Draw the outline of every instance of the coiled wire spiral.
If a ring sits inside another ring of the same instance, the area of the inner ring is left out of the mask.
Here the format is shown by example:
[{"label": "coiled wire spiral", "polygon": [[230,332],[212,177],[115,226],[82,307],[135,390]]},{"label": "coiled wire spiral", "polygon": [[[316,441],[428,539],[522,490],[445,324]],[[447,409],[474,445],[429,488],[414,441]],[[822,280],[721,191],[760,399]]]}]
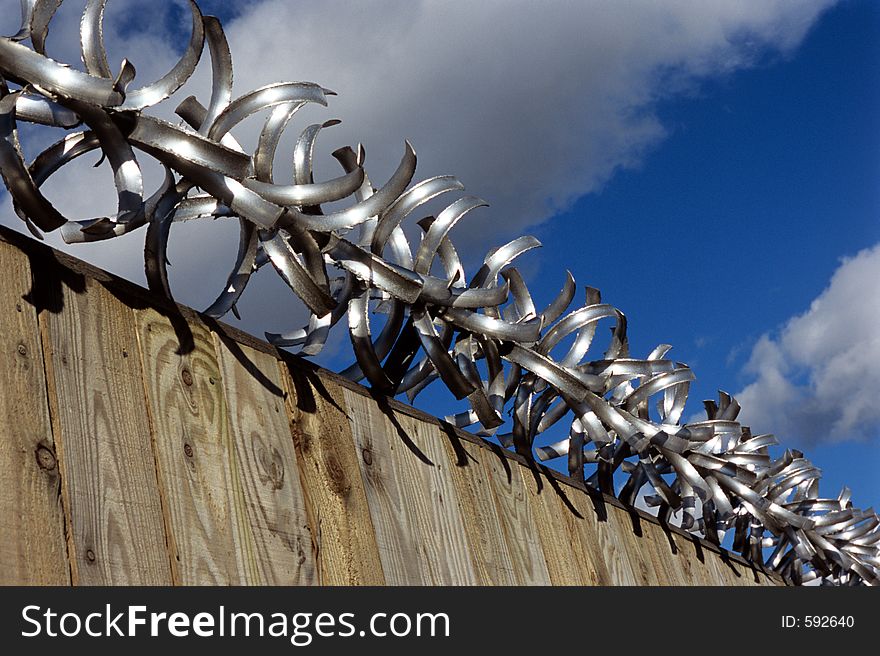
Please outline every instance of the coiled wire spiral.
[{"label": "coiled wire spiral", "polygon": [[[356,362],[341,373],[390,395],[405,393],[410,400],[437,378],[470,409],[446,418],[459,427],[476,426],[480,435],[494,435],[512,416],[512,431],[496,435],[502,444],[531,459],[567,458],[569,473],[612,495],[615,471],[628,476],[617,496],[631,505],[646,487],[645,501],[667,519],[680,510],[682,525],[717,543],[732,529],[734,550],[798,583],[819,578],[830,584],[876,584],[880,578],[880,518],[870,509],[853,508],[847,488],[836,499],[819,496],[819,470],[797,450],[772,459],[767,448],[777,443],[771,434],[754,435],[736,421],[739,403],[722,391],[717,402],[706,402],[707,420],[681,424],[692,372],[686,365],[667,358],[668,345],[660,345],[643,359],[630,356],[624,315],[588,286],[583,306],[569,310],[577,290],[569,272],[556,299],[539,309],[512,261],[540,243],[527,235],[491,250],[474,276],[467,275],[448,233],[483,200],[462,194],[463,184],[448,175],[413,183],[417,156],[408,141],[396,172],[376,190],[364,172],[364,148],[344,148],[332,153],[343,169],[338,177],[315,183],[312,172],[313,149],[320,131],[336,121],[306,126],[295,143],[293,180],[282,184],[273,179],[273,160],[282,134],[297,111],[310,102],[325,105],[331,92],[313,83],[277,83],[232,99],[232,58],[220,23],[189,0],[193,28],[187,48],[175,66],[156,83],[132,89],[136,69],[125,59],[115,73],[107,61],[102,32],[105,0],[88,0],[81,21],[82,72],[50,59],[44,51],[49,24],[62,0],[23,0],[20,32],[0,41],[0,169],[18,215],[35,235],[58,229],[68,244],[112,239],[145,227],[145,270],[150,288],[171,297],[165,255],[172,223],[208,217],[233,217],[241,225],[238,253],[225,287],[205,313],[216,318],[234,310],[254,270],[270,264],[311,312],[306,326],[284,334],[266,334],[269,341],[311,357],[322,350],[331,328],[346,317]],[[40,186],[63,165],[97,149],[112,168],[118,199],[116,215],[69,221],[41,194]],[[207,42],[214,82],[207,106],[190,96],[175,109],[187,126],[170,124],[142,112],[172,96],[192,74]],[[19,121],[64,128],[70,132],[28,164],[23,157],[16,130]],[[401,225],[441,194],[457,198],[436,216],[421,218],[422,239],[414,250]],[[245,118],[270,108],[253,154],[245,153],[230,131]],[[135,149],[165,166],[162,186],[146,197]],[[568,427],[568,437],[548,446],[535,446],[536,437],[558,423]],[[598,322],[614,322],[609,340],[597,360]],[[387,314],[378,334],[372,334],[371,309]],[[324,214],[321,205],[352,198],[349,207]]]}]

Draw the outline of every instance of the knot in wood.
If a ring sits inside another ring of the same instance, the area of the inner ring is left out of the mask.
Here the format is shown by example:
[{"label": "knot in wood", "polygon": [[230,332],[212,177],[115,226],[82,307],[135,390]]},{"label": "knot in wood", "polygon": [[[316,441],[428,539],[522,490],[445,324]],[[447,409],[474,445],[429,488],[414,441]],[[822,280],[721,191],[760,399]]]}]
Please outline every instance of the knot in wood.
[{"label": "knot in wood", "polygon": [[39,467],[45,470],[50,471],[55,469],[57,465],[56,457],[52,451],[47,447],[43,445],[39,445],[36,450],[35,454],[37,463]]}]

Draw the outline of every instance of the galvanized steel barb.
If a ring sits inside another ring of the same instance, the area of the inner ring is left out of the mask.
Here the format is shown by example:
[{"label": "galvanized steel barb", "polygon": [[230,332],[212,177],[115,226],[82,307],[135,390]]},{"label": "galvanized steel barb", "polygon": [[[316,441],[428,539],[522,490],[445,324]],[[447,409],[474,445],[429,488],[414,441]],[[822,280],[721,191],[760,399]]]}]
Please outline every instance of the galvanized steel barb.
[{"label": "galvanized steel barb", "polygon": [[[645,488],[645,500],[667,519],[678,512],[682,525],[719,544],[727,531],[733,531],[733,549],[798,584],[818,578],[830,584],[876,584],[880,575],[880,518],[870,509],[853,508],[848,488],[832,499],[819,496],[819,470],[797,450],[772,459],[767,448],[777,443],[770,434],[756,435],[736,421],[740,405],[723,391],[716,402],[706,401],[707,420],[683,425],[682,416],[693,374],[687,366],[666,357],[670,347],[661,344],[643,359],[630,355],[624,315],[588,286],[583,306],[569,309],[577,290],[569,273],[557,298],[540,310],[512,261],[541,243],[523,236],[490,251],[475,275],[468,277],[449,235],[453,227],[485,201],[462,193],[464,185],[449,175],[413,183],[417,154],[407,141],[397,171],[376,190],[364,172],[364,148],[344,148],[332,153],[342,167],[338,177],[315,183],[312,172],[313,150],[319,132],[337,121],[305,126],[295,144],[293,179],[276,183],[272,165],[281,136],[298,110],[310,103],[325,105],[331,92],[314,83],[278,83],[232,98],[232,59],[220,23],[189,0],[193,28],[186,50],[173,68],[157,82],[139,88],[132,86],[137,72],[127,59],[112,70],[103,45],[104,0],[88,0],[81,23],[82,72],[48,58],[44,49],[50,21],[62,0],[22,0],[22,27],[15,35],[0,41],[0,170],[17,213],[34,235],[58,229],[67,243],[112,239],[145,227],[145,271],[150,288],[171,297],[165,255],[172,223],[208,217],[228,217],[240,224],[240,244],[227,281],[206,314],[216,318],[234,310],[253,272],[269,263],[311,312],[308,324],[286,334],[266,334],[269,341],[311,357],[321,351],[333,326],[346,319],[356,361],[341,373],[388,394],[406,394],[411,401],[437,378],[470,409],[446,419],[460,427],[476,426],[479,435],[493,435],[512,417],[512,431],[496,435],[502,444],[530,459],[567,458],[570,474],[611,495],[615,471],[628,476],[618,496],[631,505]],[[62,166],[96,149],[110,162],[119,204],[116,214],[71,222],[43,196],[39,187]],[[164,122],[141,111],[171,97],[190,78],[208,43],[214,85],[206,106],[189,96],[175,110],[189,127]],[[65,128],[68,134],[29,163],[23,159],[17,128],[20,121]],[[245,153],[230,131],[250,115],[270,108],[254,153]],[[441,213],[418,220],[424,236],[414,250],[401,225],[441,194],[453,199]],[[146,196],[135,150],[150,155],[166,168],[162,186]],[[548,446],[535,446],[536,437],[558,423],[568,428],[568,437]],[[611,322],[610,339],[599,348],[599,322]],[[350,198],[350,206],[325,214],[321,205]],[[386,315],[376,335],[372,323],[376,310]]]}]

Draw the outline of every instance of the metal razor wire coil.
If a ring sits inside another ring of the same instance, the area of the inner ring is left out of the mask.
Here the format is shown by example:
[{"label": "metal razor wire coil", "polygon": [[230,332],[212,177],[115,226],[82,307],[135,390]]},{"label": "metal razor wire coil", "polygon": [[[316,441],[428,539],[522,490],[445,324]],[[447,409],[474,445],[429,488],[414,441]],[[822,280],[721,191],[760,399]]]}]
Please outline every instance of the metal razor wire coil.
[{"label": "metal razor wire coil", "polygon": [[[240,224],[239,248],[227,282],[204,314],[217,318],[234,311],[254,271],[270,265],[311,312],[307,325],[283,334],[266,334],[271,343],[313,357],[325,346],[330,330],[345,317],[356,361],[341,373],[388,395],[406,394],[410,401],[438,378],[468,409],[446,420],[490,437],[532,461],[567,457],[569,474],[606,493],[615,495],[614,474],[626,479],[616,496],[632,506],[640,495],[668,522],[675,514],[682,526],[718,544],[733,530],[732,549],[797,584],[817,579],[836,585],[876,584],[880,579],[880,518],[871,510],[854,508],[847,487],[834,499],[819,496],[820,470],[795,449],[771,458],[772,434],[754,434],[736,421],[740,406],[728,393],[705,403],[706,421],[681,423],[693,371],[666,356],[671,346],[661,344],[643,359],[630,355],[624,315],[587,286],[584,305],[572,309],[576,283],[569,272],[557,297],[544,308],[537,305],[512,261],[541,243],[526,235],[489,251],[477,273],[469,277],[450,237],[451,228],[485,201],[462,193],[465,187],[451,175],[414,182],[417,154],[407,141],[399,166],[383,186],[375,189],[365,173],[363,147],[343,148],[332,153],[342,169],[336,178],[315,182],[312,167],[316,137],[335,120],[302,128],[294,148],[292,181],[275,182],[272,165],[282,135],[299,109],[312,102],[326,106],[330,91],[312,83],[277,83],[232,98],[232,58],[220,23],[189,0],[193,28],[186,50],[173,68],[155,83],[134,88],[135,69],[127,59],[111,70],[103,43],[104,0],[88,0],[80,24],[83,72],[50,59],[44,50],[51,20],[62,0],[22,0],[22,29],[0,42],[0,170],[18,215],[35,236],[57,229],[68,244],[106,240],[145,229],[145,273],[150,288],[171,298],[166,259],[171,225],[183,221],[226,216]],[[110,164],[118,199],[116,215],[69,221],[39,190],[59,168],[94,150]],[[212,67],[213,89],[206,105],[189,96],[175,109],[185,125],[165,122],[142,111],[171,97],[191,76],[207,45]],[[23,156],[17,130],[19,121],[67,129],[67,135],[27,164]],[[247,117],[269,109],[254,153],[246,153],[230,132]],[[420,218],[421,239],[414,249],[402,226],[438,196],[455,199],[436,215]],[[153,157],[165,168],[164,182],[147,196],[135,150]],[[554,427],[568,436],[550,445],[536,446],[536,438]],[[598,360],[600,321],[614,326]],[[348,206],[325,214],[322,205],[345,200]],[[372,329],[377,309],[386,315],[380,330]]]}]

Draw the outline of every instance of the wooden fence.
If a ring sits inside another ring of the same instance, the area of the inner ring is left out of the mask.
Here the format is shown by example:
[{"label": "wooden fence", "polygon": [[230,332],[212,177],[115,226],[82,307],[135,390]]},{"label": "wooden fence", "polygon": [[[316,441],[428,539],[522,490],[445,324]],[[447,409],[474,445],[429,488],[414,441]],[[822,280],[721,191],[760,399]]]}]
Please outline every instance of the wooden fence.
[{"label": "wooden fence", "polygon": [[539,467],[394,400],[372,397],[369,391],[243,333],[149,294],[145,290],[5,229],[0,233],[0,584],[266,584],[709,585],[778,584],[780,580],[713,546],[543,467]]}]

